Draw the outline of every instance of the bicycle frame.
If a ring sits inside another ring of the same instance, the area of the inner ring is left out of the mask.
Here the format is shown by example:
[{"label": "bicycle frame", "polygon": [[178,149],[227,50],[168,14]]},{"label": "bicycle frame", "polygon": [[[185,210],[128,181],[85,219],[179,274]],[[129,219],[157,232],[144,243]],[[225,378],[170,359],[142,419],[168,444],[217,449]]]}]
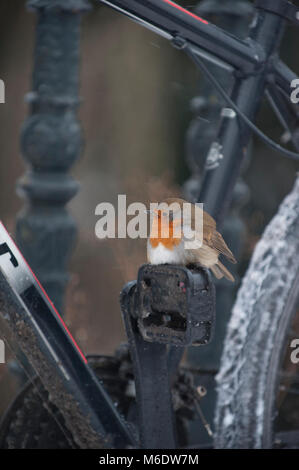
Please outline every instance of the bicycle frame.
[{"label": "bicycle frame", "polygon": [[188,41],[197,51],[201,50],[201,54],[206,58],[229,70],[233,70],[233,68],[245,68],[249,71],[254,69],[259,63],[259,58],[254,50],[250,45],[231,36],[219,28],[196,15],[182,8],[175,3],[169,0],[154,0],[150,1],[138,0],[100,0],[100,1],[126,15],[137,22],[169,40],[177,36],[182,37]]},{"label": "bicycle frame", "polygon": [[119,414],[100,383],[88,365],[87,360],[72,336],[64,322],[33,272],[0,221],[0,294],[1,312],[6,312],[2,319],[12,334],[13,339],[23,351],[52,397],[52,401],[59,407],[64,407],[64,417],[71,427],[76,441],[83,447],[88,446],[87,441],[94,448],[101,448],[105,441],[107,446],[119,446],[134,445],[135,441]]},{"label": "bicycle frame", "polygon": [[[57,376],[61,393],[66,392],[78,403],[80,420],[84,414],[89,416],[90,436],[94,437],[94,433],[105,439],[113,433],[116,437],[115,445],[136,445],[136,442],[100,383],[96,380],[85,359],[65,328],[52,304],[16,248],[7,232],[2,227],[0,235],[0,243],[9,247],[0,251],[0,277],[2,310],[9,313],[2,319],[17,337],[18,342],[30,359],[41,377],[46,388],[51,391],[53,378]],[[253,121],[266,88],[274,82],[282,93],[275,98],[276,110],[289,124],[291,109],[286,113],[280,105],[282,94],[291,95],[291,81],[297,77],[279,58],[277,53],[283,33],[285,19],[275,13],[259,9],[256,23],[251,29],[249,39],[242,41],[169,0],[99,0],[178,45],[190,47],[192,51],[207,60],[235,73],[235,80],[231,94],[232,98],[241,111]],[[239,175],[252,132],[238,119],[236,113],[226,109],[223,114],[217,138],[211,147],[198,200],[205,203],[207,210],[221,223],[230,203],[233,188]],[[20,276],[27,276],[32,290],[29,301],[25,302],[24,291],[19,289],[14,277],[21,264],[23,270]],[[23,319],[27,326],[27,331],[31,332],[36,346],[31,352],[28,348],[28,339],[18,334],[15,319]],[[41,354],[45,364],[49,364],[52,374],[48,374],[39,367]],[[167,365],[174,371],[181,354]],[[161,418],[161,427],[164,422],[171,422],[171,417],[166,413]],[[42,316],[37,308],[37,304],[43,303]],[[292,114],[294,127],[298,118]],[[68,413],[62,406],[61,411],[69,418]],[[269,87],[269,95],[273,98],[273,90]]]},{"label": "bicycle frame", "polygon": [[[277,52],[282,38],[285,22],[283,17],[271,12],[259,8],[256,23],[251,29],[249,39],[241,40],[178,5],[170,0],[98,0],[176,44],[181,41],[182,45],[187,46],[194,52],[208,61],[228,70],[235,74],[235,80],[231,96],[235,103],[246,116],[253,120],[257,114],[261,100],[269,83],[274,83],[290,97],[291,91],[291,82],[298,77],[279,59]],[[246,156],[246,151],[252,133],[239,120],[235,112],[227,112],[223,117],[216,141],[212,144],[210,153],[207,158],[205,173],[198,198],[220,225],[230,204],[233,189],[240,172],[241,165]],[[281,106],[279,112],[285,114]],[[279,0],[276,4],[285,0]]]}]

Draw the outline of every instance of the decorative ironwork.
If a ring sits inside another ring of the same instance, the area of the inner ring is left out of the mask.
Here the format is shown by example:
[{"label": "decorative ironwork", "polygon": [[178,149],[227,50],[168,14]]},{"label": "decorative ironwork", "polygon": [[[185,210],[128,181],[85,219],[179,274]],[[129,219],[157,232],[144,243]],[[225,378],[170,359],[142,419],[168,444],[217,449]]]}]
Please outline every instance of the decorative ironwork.
[{"label": "decorative ironwork", "polygon": [[76,228],[74,220],[67,211],[65,206],[78,190],[78,183],[67,173],[82,152],[82,138],[80,126],[76,114],[79,103],[78,92],[79,76],[78,72],[80,23],[82,13],[89,9],[88,0],[29,0],[28,7],[37,11],[37,20],[33,77],[33,91],[26,96],[30,107],[30,114],[23,127],[21,138],[21,149],[28,168],[26,173],[17,186],[18,193],[26,199],[26,205],[17,218],[16,231],[17,241],[23,254],[28,260],[58,309],[63,310],[63,296],[66,284],[69,277],[66,267],[72,251],[76,235]]}]

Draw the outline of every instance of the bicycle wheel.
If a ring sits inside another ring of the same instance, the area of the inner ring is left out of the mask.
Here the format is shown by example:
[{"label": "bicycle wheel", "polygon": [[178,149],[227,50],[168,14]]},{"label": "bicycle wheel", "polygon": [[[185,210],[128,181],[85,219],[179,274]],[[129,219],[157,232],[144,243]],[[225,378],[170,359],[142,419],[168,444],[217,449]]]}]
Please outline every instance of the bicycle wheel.
[{"label": "bicycle wheel", "polygon": [[[286,402],[292,394],[286,393],[291,388],[297,401],[292,402],[293,411],[299,409],[298,366],[291,363],[291,352],[288,341],[290,333],[290,328],[298,310],[299,282],[299,177],[292,191],[285,199],[281,205],[278,212],[266,229],[254,252],[250,265],[241,285],[228,327],[221,362],[220,370],[216,378],[218,395],[215,416],[215,427],[216,431],[215,444],[216,448],[270,448],[276,446],[277,440],[278,425],[286,422],[283,415],[288,409]],[[299,412],[289,434],[287,428],[278,436],[281,442],[287,436],[293,436],[288,446],[299,447]],[[280,385],[280,379],[284,379],[284,390]],[[287,367],[287,372],[281,372],[282,366]]]},{"label": "bicycle wheel", "polygon": [[[27,382],[23,388],[13,400],[9,408],[5,414],[0,424],[0,449],[66,449],[79,448],[79,444],[75,442],[74,438],[71,431],[67,426],[60,410],[51,401],[49,394],[46,390],[38,377],[34,377],[31,381]],[[119,349],[118,357],[100,356],[92,356],[88,358],[89,363],[105,387],[107,391],[122,414],[126,414],[133,399],[127,396],[122,392],[127,388],[129,378],[125,375],[128,368],[126,362],[125,351],[122,355]],[[122,367],[122,373],[120,373],[120,367]]]}]

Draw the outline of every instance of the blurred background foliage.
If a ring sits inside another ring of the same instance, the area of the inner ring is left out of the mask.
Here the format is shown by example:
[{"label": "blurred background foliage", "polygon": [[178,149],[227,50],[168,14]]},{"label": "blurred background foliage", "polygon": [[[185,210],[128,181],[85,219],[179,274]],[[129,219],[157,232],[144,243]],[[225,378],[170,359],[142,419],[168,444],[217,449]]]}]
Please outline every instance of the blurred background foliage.
[{"label": "blurred background foliage", "polygon": [[[78,242],[70,267],[72,278],[68,289],[65,315],[68,325],[87,353],[111,353],[125,337],[119,309],[119,293],[125,282],[135,279],[139,265],[146,261],[145,241],[109,240],[101,241],[95,238],[94,229],[97,218],[94,214],[96,205],[103,201],[116,203],[118,194],[127,194],[128,202],[139,201],[147,202],[178,194],[189,173],[185,158],[185,141],[187,129],[193,116],[190,106],[190,99],[197,94],[201,78],[195,68],[181,52],[171,47],[168,42],[99,3],[93,2],[94,9],[83,18],[81,60],[81,95],[83,99],[79,113],[85,136],[85,152],[71,173],[81,182],[81,191],[68,206],[77,222],[79,230]],[[6,84],[6,103],[0,107],[0,134],[1,144],[0,173],[0,217],[13,233],[16,214],[24,204],[15,193],[16,180],[25,172],[19,148],[20,129],[28,111],[23,95],[30,91],[36,15],[26,11],[24,0],[13,1],[2,1],[0,5],[0,76]],[[251,198],[241,214],[247,225],[247,234],[242,262],[243,270],[266,224],[275,213],[280,202],[292,187],[298,165],[294,162],[274,153],[260,142],[254,139],[251,161],[243,176],[250,189]],[[290,67],[299,71],[298,32],[290,25],[285,36],[281,55]],[[282,132],[280,125],[266,104],[259,114],[259,123],[264,131],[278,142]],[[191,0],[177,1],[191,11],[198,2]],[[6,387],[7,399],[11,394],[11,389]],[[2,396],[1,409],[7,400]],[[0,374],[0,389],[3,369],[1,365]]]}]

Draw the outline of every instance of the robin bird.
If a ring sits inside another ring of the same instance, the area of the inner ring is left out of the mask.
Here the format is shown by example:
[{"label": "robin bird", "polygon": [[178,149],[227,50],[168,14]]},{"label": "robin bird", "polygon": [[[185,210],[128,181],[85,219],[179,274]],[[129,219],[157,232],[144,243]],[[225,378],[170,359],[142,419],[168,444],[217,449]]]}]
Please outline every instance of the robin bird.
[{"label": "robin bird", "polygon": [[[152,222],[150,235],[147,242],[147,254],[148,262],[152,264],[173,264],[186,265],[199,263],[202,267],[210,269],[217,279],[225,277],[234,283],[234,278],[228,270],[219,260],[219,255],[222,254],[232,263],[236,263],[236,259],[226,244],[222,236],[216,229],[216,222],[207,212],[203,211],[200,207],[178,198],[169,198],[158,204],[158,209],[151,210],[152,218]],[[192,249],[187,249],[185,243],[187,239],[187,235],[194,226],[195,218],[198,214],[202,223],[200,230],[193,229],[195,244]],[[190,204],[189,217],[184,217],[182,223],[182,216],[185,204]],[[168,212],[160,209],[163,204],[170,208]],[[171,207],[176,207],[172,210],[171,211]]]}]

